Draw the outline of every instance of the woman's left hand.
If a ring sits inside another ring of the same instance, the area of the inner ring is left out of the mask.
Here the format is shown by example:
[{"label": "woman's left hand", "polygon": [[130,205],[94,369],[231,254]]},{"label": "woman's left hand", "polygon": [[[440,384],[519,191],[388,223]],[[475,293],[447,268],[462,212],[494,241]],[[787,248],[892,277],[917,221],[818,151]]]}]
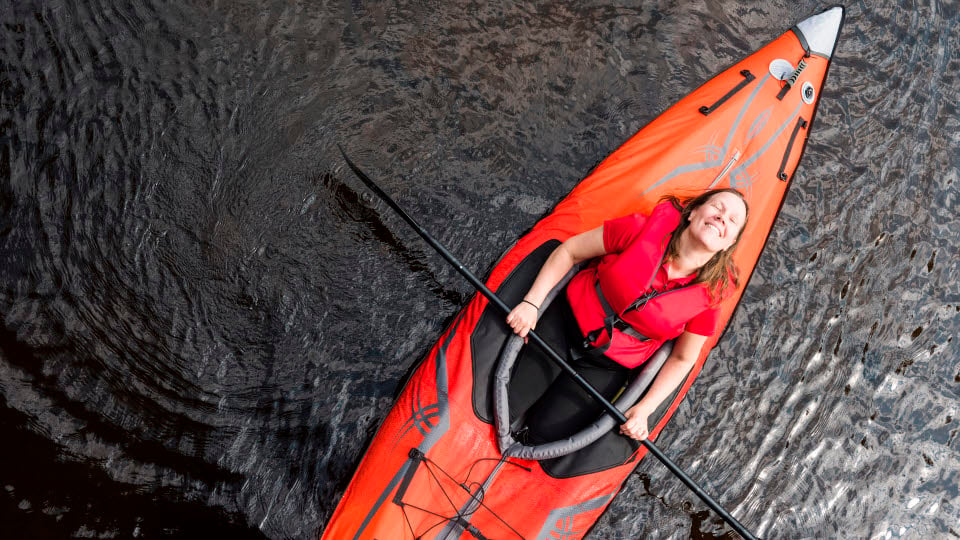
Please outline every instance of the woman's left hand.
[{"label": "woman's left hand", "polygon": [[627,422],[621,426],[620,431],[622,434],[639,441],[645,440],[649,436],[648,427],[648,417],[650,413],[637,404],[626,411],[625,415]]}]

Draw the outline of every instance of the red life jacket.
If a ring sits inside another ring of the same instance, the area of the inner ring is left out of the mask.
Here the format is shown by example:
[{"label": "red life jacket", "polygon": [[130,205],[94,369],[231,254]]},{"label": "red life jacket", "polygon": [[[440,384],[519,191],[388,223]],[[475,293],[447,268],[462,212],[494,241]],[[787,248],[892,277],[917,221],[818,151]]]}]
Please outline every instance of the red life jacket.
[{"label": "red life jacket", "polygon": [[[634,367],[644,362],[666,341],[683,333],[686,323],[710,307],[711,302],[706,284],[686,284],[669,290],[655,290],[652,286],[657,272],[660,268],[672,233],[680,222],[681,213],[668,201],[656,206],[644,224],[641,232],[622,252],[605,254],[596,266],[582,271],[572,279],[567,289],[568,299],[583,335],[588,337],[589,344],[613,360],[627,367]],[[598,294],[598,288],[618,320],[625,322],[611,328],[614,337],[610,340],[611,321]]]}]

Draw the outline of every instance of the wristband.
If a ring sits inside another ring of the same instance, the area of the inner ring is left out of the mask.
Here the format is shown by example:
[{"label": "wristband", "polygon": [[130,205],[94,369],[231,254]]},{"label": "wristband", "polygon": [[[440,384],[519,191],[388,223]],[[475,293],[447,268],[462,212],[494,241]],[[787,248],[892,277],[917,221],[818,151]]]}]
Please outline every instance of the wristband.
[{"label": "wristband", "polygon": [[533,303],[523,298],[522,303],[526,303],[534,307],[539,311],[540,307]]}]

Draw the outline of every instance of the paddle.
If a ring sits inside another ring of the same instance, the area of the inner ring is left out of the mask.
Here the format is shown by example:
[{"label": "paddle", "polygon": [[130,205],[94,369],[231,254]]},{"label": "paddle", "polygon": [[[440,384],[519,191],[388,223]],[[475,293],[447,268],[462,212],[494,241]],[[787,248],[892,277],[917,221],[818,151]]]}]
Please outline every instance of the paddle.
[{"label": "paddle", "polygon": [[[342,147],[338,144],[339,149],[349,167],[362,182],[392,208],[402,218],[432,247],[477,289],[485,297],[506,315],[512,310],[492,291],[472,273],[464,267],[460,261],[426,231],[371,179],[348,158]],[[641,441],[644,446],[705,503],[746,540],[757,540],[750,532],[722,507],[671,460],[656,447],[650,440]],[[627,422],[625,416],[574,370],[555,350],[532,330],[526,336],[535,343],[565,372],[571,377],[600,404],[620,425]]]}]

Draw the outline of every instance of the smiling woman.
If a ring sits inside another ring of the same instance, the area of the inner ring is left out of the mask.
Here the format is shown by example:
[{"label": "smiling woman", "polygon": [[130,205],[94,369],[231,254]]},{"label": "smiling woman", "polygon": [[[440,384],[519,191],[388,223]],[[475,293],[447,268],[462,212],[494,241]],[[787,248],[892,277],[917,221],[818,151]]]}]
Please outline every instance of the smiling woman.
[{"label": "smiling woman", "polygon": [[[738,286],[739,269],[733,260],[733,250],[743,236],[749,214],[749,208],[742,194],[735,189],[725,188],[707,192],[685,203],[673,197],[667,197],[678,207],[685,207],[684,214],[675,236],[678,240],[670,242],[664,259],[672,262],[672,271],[685,276],[698,270],[697,281],[711,283],[710,292],[715,297],[722,297],[728,285]],[[700,245],[685,248],[691,254],[699,252],[693,262],[685,264],[681,255],[681,244],[687,236],[686,230],[693,232],[693,241]],[[716,230],[715,234],[704,229]]]},{"label": "smiling woman", "polygon": [[[540,309],[550,292],[575,265],[591,260],[596,261],[572,278],[564,296],[551,308],[552,325],[567,329],[561,337],[568,362],[609,400],[631,379],[631,369],[645,363],[666,341],[677,338],[671,353],[646,396],[626,412],[627,421],[620,430],[635,441],[648,437],[647,420],[676,389],[694,364],[705,341],[716,332],[720,301],[738,287],[738,270],[731,257],[746,225],[749,210],[743,196],[732,188],[710,190],[685,201],[667,195],[649,216],[634,214],[607,221],[601,226],[574,236],[558,246],[543,265],[529,291],[507,317],[506,322],[521,338],[536,327]],[[572,436],[602,409],[571,377],[560,373],[540,350],[526,348],[519,370],[553,374],[549,377],[515,376],[526,384],[511,387],[512,418],[527,414],[527,432],[522,436],[537,444]],[[627,456],[637,449],[636,444],[622,447]],[[531,379],[543,383],[537,388],[530,388]],[[543,395],[534,403],[527,397]]]}]

